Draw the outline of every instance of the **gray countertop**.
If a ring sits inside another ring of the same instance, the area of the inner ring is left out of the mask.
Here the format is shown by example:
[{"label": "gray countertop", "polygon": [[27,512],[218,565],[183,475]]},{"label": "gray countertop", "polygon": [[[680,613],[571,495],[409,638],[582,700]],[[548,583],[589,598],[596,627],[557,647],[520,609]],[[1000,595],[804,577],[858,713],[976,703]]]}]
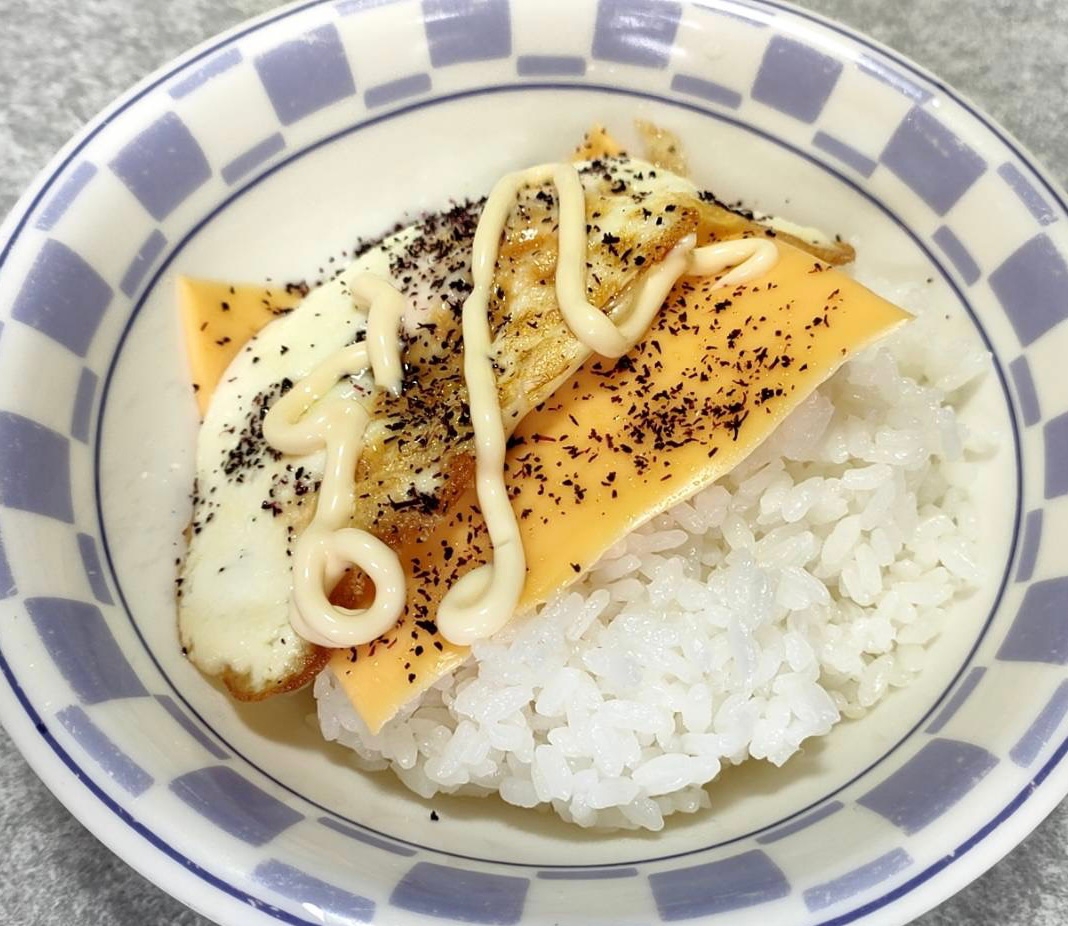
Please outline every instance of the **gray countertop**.
[{"label": "gray countertop", "polygon": [[[7,213],[20,193],[53,154],[87,120],[129,86],[188,47],[275,5],[268,0],[0,0],[0,215]],[[808,0],[801,5],[850,24],[913,58],[977,102],[1029,147],[1063,186],[1068,178],[1068,4],[1053,0]],[[0,923],[114,926],[208,926],[208,922],[154,887],[100,845],[39,782],[5,735],[0,730]],[[965,923],[1028,926],[1068,923],[1068,802],[1004,860],[969,887],[918,921],[925,926],[952,926]]]}]

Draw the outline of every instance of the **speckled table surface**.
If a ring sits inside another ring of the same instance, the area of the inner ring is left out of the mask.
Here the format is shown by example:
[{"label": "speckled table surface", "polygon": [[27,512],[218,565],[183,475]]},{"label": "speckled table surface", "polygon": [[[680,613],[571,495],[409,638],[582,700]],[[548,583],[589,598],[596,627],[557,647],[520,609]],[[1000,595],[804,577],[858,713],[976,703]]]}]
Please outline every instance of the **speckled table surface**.
[{"label": "speckled table surface", "polygon": [[[269,0],[80,0],[75,4],[50,0],[0,0],[0,214],[7,213],[20,193],[63,142],[117,94],[188,47],[275,5]],[[1063,185],[1068,181],[1068,4],[1056,0],[807,0],[801,5],[854,26],[915,59],[977,102],[1025,143]],[[39,782],[5,735],[0,730],[0,923],[129,926],[208,926],[208,922],[150,884],[100,845]],[[919,920],[924,926],[948,926],[959,923],[1022,926],[1068,923],[1068,806],[1066,802],[1019,847],[971,886]]]}]

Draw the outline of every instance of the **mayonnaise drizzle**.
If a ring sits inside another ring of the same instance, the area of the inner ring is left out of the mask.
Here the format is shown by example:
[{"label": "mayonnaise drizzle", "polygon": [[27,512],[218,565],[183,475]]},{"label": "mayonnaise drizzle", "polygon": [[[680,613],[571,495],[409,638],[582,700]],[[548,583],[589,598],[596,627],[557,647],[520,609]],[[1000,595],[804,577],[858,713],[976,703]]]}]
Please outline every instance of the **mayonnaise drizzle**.
[{"label": "mayonnaise drizzle", "polygon": [[400,323],[405,307],[404,296],[388,280],[366,271],[358,275],[350,284],[350,290],[354,298],[369,305],[367,328],[367,345],[368,355],[376,384],[397,396],[401,392],[403,371],[398,333]]},{"label": "mayonnaise drizzle", "polygon": [[[642,280],[618,324],[586,299],[587,245],[585,194],[578,170],[569,163],[541,165],[503,176],[491,192],[475,232],[472,259],[473,288],[462,309],[464,369],[476,450],[476,490],[492,547],[492,561],[464,575],[444,594],[435,619],[444,638],[461,646],[492,635],[511,619],[519,603],[527,569],[518,523],[508,498],[504,469],[507,440],[496,382],[488,312],[501,236],[520,189],[552,181],[559,198],[559,241],[555,280],[556,299],[568,328],[583,345],[604,357],[620,358],[641,339],[676,281],[684,275],[714,275],[733,266],[714,286],[735,286],[768,272],[779,256],[774,243],[760,238],[738,239],[697,248],[694,234],[683,238]],[[340,399],[323,401],[313,415],[309,411],[343,377],[372,367],[376,384],[399,394],[403,377],[397,333],[404,298],[387,280],[363,273],[350,285],[355,298],[370,303],[367,342],[345,348],[322,363],[273,406],[263,423],[266,440],[284,453],[309,453],[326,447],[326,466],[315,517],[299,539],[295,553],[291,621],[296,632],[313,642],[336,647],[360,645],[390,630],[403,611],[406,597],[404,572],[394,552],[368,532],[346,527],[355,503],[355,471],[368,418],[359,403]],[[349,564],[361,567],[375,584],[375,601],[369,610],[351,611],[330,605],[327,594]]]},{"label": "mayonnaise drizzle", "polygon": [[[295,631],[310,642],[329,647],[348,646],[353,638],[366,643],[390,629],[402,614],[405,603],[405,574],[398,558],[391,549],[368,532],[344,526],[351,520],[356,498],[355,474],[369,417],[361,403],[340,397],[323,399],[342,377],[361,374],[370,366],[377,385],[399,392],[402,370],[397,329],[404,306],[403,296],[387,280],[365,272],[351,281],[350,288],[355,300],[368,303],[368,341],[348,346],[326,358],[273,405],[262,423],[265,440],[282,453],[309,454],[325,448],[326,459],[314,517],[295,545],[290,621]],[[335,585],[349,564],[363,569],[375,584],[375,600],[370,608],[354,611],[333,606],[326,593]]]}]

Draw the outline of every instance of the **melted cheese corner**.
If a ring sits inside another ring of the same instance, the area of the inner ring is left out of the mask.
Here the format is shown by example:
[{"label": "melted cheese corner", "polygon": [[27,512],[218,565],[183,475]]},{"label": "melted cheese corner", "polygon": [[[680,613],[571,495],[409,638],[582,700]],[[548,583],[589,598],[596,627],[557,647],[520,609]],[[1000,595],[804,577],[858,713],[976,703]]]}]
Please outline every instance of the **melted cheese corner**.
[{"label": "melted cheese corner", "polygon": [[303,299],[304,292],[294,287],[271,290],[259,285],[237,284],[184,277],[179,277],[177,284],[178,305],[188,351],[193,385],[202,419],[206,413],[212,395],[225,370],[246,342],[271,321],[295,307]]}]

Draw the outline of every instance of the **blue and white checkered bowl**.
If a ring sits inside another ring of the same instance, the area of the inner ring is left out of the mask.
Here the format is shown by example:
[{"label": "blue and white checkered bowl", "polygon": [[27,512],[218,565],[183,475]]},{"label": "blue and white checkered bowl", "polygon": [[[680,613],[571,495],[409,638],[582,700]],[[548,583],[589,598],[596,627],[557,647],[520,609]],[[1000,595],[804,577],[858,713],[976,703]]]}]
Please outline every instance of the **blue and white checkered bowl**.
[{"label": "blue and white checkered bowl", "polygon": [[[551,0],[346,0],[297,4],[195,50],[104,111],[48,168],[5,223],[0,262],[0,716],[43,780],[102,840],[160,886],[222,923],[634,923],[668,920],[743,923],[901,923],[946,897],[1011,849],[1068,791],[1068,400],[1061,368],[1068,346],[1068,221],[1064,196],[1003,130],[916,66],[852,33],[771,0]],[[921,681],[778,770],[746,765],[713,787],[714,810],[645,836],[584,834],[493,801],[418,800],[384,777],[358,774],[305,723],[306,698],[236,706],[181,659],[173,622],[173,565],[186,518],[196,422],[172,295],[175,273],[255,280],[314,276],[323,257],[445,198],[483,193],[503,171],[560,156],[596,120],[624,134],[638,115],[674,129],[684,140],[698,179],[728,197],[855,239],[865,272],[890,281],[926,281],[932,299],[969,316],[994,356],[995,372],[974,401],[1004,439],[983,481],[988,583],[948,619]]]}]

